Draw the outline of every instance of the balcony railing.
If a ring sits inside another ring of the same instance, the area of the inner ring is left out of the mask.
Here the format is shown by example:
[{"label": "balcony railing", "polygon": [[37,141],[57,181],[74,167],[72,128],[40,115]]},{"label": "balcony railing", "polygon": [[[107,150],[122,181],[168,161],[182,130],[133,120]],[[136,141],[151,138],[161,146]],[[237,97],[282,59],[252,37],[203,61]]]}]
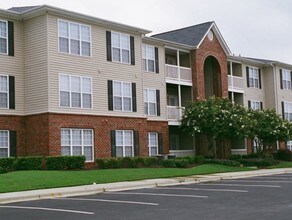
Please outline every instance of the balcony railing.
[{"label": "balcony railing", "polygon": [[228,75],[228,90],[231,91],[239,92],[243,92],[243,78],[241,77]]},{"label": "balcony railing", "polygon": [[182,67],[173,65],[166,64],[165,66],[166,72],[166,77],[167,79],[176,81],[183,82],[192,83],[192,79],[191,68]]},{"label": "balcony railing", "polygon": [[173,106],[167,106],[167,116],[168,120],[175,121],[180,121],[184,113],[185,107]]}]

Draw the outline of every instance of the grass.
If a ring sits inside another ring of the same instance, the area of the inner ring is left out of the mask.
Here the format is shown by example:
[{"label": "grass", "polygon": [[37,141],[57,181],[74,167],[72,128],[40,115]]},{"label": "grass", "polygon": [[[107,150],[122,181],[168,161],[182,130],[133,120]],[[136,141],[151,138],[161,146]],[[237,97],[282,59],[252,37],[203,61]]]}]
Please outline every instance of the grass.
[{"label": "grass", "polygon": [[250,168],[235,167],[213,164],[206,164],[190,168],[147,168],[125,169],[92,170],[84,171],[16,171],[0,175],[0,193],[30,190],[72,186],[85,185],[96,183],[96,184],[105,183],[125,181],[129,181],[158,178],[166,178],[182,176],[197,175],[227,172],[231,172],[253,170]]},{"label": "grass", "polygon": [[276,165],[268,167],[269,168],[273,169],[274,168],[292,168],[292,162],[286,161],[280,161],[280,163]]}]

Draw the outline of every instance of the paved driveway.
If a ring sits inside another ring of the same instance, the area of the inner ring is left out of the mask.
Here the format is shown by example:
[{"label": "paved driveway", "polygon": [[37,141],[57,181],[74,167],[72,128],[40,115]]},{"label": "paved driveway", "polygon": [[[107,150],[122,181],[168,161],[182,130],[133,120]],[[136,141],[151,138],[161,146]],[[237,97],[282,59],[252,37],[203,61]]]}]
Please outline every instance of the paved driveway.
[{"label": "paved driveway", "polygon": [[199,219],[197,220],[210,219],[222,220],[233,219],[239,220],[242,219],[263,219],[267,220],[271,219],[292,220],[292,174],[284,174],[282,175],[266,176],[207,183],[175,186],[116,192],[104,193],[95,195],[66,198],[43,200],[0,205],[0,220],[44,220],[48,219],[59,220],[67,220],[107,219],[111,220],[118,219],[148,219]]}]

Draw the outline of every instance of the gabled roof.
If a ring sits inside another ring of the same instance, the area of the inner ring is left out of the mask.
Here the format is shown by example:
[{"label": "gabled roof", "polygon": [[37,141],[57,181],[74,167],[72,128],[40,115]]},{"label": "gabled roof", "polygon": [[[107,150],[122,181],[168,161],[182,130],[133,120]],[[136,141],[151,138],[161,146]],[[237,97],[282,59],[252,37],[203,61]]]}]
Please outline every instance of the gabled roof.
[{"label": "gabled roof", "polygon": [[39,6],[25,6],[23,7],[14,7],[7,9],[7,10],[16,12],[21,14],[27,11],[29,11],[36,8],[41,7]]},{"label": "gabled roof", "polygon": [[214,21],[210,22],[208,22],[191,26],[175,30],[153,35],[150,37],[161,39],[167,41],[175,42],[181,44],[191,46],[197,49],[198,49],[210,30],[212,29],[213,32],[217,38],[226,54],[230,54],[231,52],[221,34]]}]

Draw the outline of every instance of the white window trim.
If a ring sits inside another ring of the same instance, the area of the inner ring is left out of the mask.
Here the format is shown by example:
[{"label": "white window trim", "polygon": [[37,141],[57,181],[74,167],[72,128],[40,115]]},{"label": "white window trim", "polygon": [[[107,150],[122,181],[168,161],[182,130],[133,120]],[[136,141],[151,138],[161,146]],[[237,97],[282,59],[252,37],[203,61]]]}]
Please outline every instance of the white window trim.
[{"label": "white window trim", "polygon": [[[283,90],[291,90],[291,75],[290,71],[286,69],[282,69],[282,82],[281,82],[283,86]],[[288,74],[288,80],[284,79],[284,75],[287,74]],[[284,88],[288,85],[286,84],[290,85],[290,88]]]},{"label": "white window trim", "polygon": [[[158,133],[156,132],[148,132],[148,152],[149,156],[154,156],[158,155],[158,144],[159,146],[158,141]],[[151,145],[150,142],[151,144],[150,138],[151,134],[155,134],[156,141],[157,145]],[[152,155],[151,152],[151,148],[155,148],[154,147],[156,148],[156,154]]]},{"label": "white window trim", "polygon": [[[260,89],[260,82],[261,84],[259,74],[259,68],[249,66],[248,69],[249,67],[249,79],[246,80],[248,80],[252,79],[253,81],[253,85],[252,87],[250,80],[249,83],[249,87],[251,88]],[[255,69],[257,72],[257,77],[254,77],[254,74],[253,76]],[[255,80],[258,80],[258,86],[255,86]]]},{"label": "white window trim", "polygon": [[8,153],[7,154],[7,158],[11,157],[10,156],[10,137],[9,139],[10,135],[9,130],[0,130],[2,132],[7,132],[8,141],[7,139],[8,146],[6,147],[1,147],[0,145],[0,149],[7,149]]},{"label": "white window trim", "polygon": [[9,109],[9,103],[10,105],[9,100],[9,95],[10,97],[9,90],[9,75],[4,74],[0,74],[0,76],[3,76],[7,78],[7,91],[6,92],[0,91],[0,93],[6,93],[7,95],[7,107],[6,108],[4,107],[0,107],[0,109]]},{"label": "white window trim", "polygon": [[[289,114],[292,113],[292,102],[284,102],[284,119],[288,120],[288,121],[292,122],[292,118],[289,118]],[[288,113],[288,118],[285,117],[285,114]],[[290,108],[289,106],[290,104]]]},{"label": "white window trim", "polygon": [[[156,94],[156,89],[155,89],[148,88],[143,90],[146,91],[147,95],[147,101],[145,101],[145,96],[144,99],[144,106],[146,102],[147,104],[148,102],[148,110],[147,108],[148,113],[147,114],[144,112],[145,115],[152,116],[157,116],[157,102],[156,97],[157,99]],[[155,103],[149,101],[149,91],[151,91],[151,90],[155,92]],[[151,104],[155,104],[155,114],[150,114],[150,104],[149,106],[150,102]]]},{"label": "white window trim", "polygon": [[[250,100],[250,103],[251,107],[250,105],[251,109],[255,110],[262,110],[261,109],[261,101],[255,100]],[[253,108],[254,105],[255,107],[257,103],[259,107],[258,109],[257,108]]]},{"label": "white window trim", "polygon": [[[113,110],[119,112],[133,112],[133,99],[132,88],[132,84],[131,82],[127,82],[121,81],[113,80]],[[123,84],[125,83],[130,84],[131,92],[131,96],[124,96],[123,91]],[[115,97],[121,97],[122,99],[122,110],[118,110],[114,108],[116,107],[115,105]],[[130,104],[131,110],[124,110],[124,103],[123,98],[126,97],[124,98],[129,98],[131,99],[131,103]],[[116,96],[115,93],[115,85],[114,87],[115,82],[120,83],[121,83],[121,94],[122,92],[121,96]]]},{"label": "white window trim", "polygon": [[[65,74],[62,73],[62,74],[59,74],[59,107],[62,108],[79,109],[93,109],[93,98],[92,81],[92,77],[82,76],[77,75]],[[80,91],[81,97],[81,107],[72,107],[71,94],[72,93],[71,88],[71,79],[72,75],[74,77],[80,77],[81,81],[81,93]],[[69,76],[69,91],[65,91],[65,92],[69,92],[69,106],[61,106],[61,77],[62,75],[65,76]],[[86,93],[82,91],[82,78],[87,78],[91,80],[91,93]],[[91,96],[91,106],[90,108],[84,107],[83,106],[83,94],[90,94]]]},{"label": "white window trim", "polygon": [[[142,45],[142,63],[143,61],[145,58],[146,62],[146,71],[144,68],[143,71],[153,73],[157,72],[156,71],[155,55],[155,47],[151,45],[143,44]],[[147,48],[149,48],[153,49],[154,55],[154,60],[153,58],[154,65],[154,69],[153,71],[149,71],[148,66],[148,60],[153,60],[147,57]],[[143,48],[145,45],[145,49],[146,51],[145,50],[146,57],[143,57]],[[143,68],[143,64],[142,64],[142,68]]]},{"label": "white window trim", "polygon": [[[84,155],[84,147],[85,147],[84,143],[83,132],[86,131],[91,131],[92,133],[92,160],[87,160],[84,162],[94,162],[94,133],[93,129],[87,129],[71,128],[62,128],[61,131],[62,134],[62,130],[69,130],[70,132],[70,156],[73,156],[73,146],[72,141],[73,137],[72,133],[74,133],[71,131],[76,130],[81,130],[82,133],[81,138],[82,139],[81,142],[82,155]],[[62,139],[61,140],[61,149],[62,147]],[[60,137],[62,138],[62,136]],[[86,146],[88,146],[87,144]]]},{"label": "white window trim", "polygon": [[[79,23],[69,21],[61,19],[58,19],[58,52],[62,54],[68,54],[73,56],[86,57],[92,58],[92,34],[91,27],[92,26]],[[79,38],[80,44],[80,54],[72,54],[71,51],[71,43],[70,38],[71,40],[70,33],[70,24],[74,24],[79,25],[79,30],[80,40]],[[68,27],[69,37],[64,37],[59,35],[59,23],[60,21],[68,23]],[[60,37],[69,39],[68,40],[69,53],[68,51],[68,53],[60,51],[60,41],[59,39]],[[82,40],[81,37],[81,26],[89,27],[89,31],[90,41]],[[85,55],[82,55],[82,42],[86,42],[90,43],[90,54],[89,56]]]},{"label": "white window trim", "polygon": [[[116,32],[112,31],[111,34],[111,58],[112,62],[125,64],[130,65],[131,65],[131,42],[130,35],[118,32]],[[121,40],[121,36],[127,36],[129,39],[129,62],[123,62],[122,59],[122,49],[121,44],[122,44]],[[113,37],[112,38],[113,34],[115,34],[119,35],[120,43],[120,47],[118,48],[113,46],[113,39],[112,41]],[[117,61],[113,59],[113,48],[119,49],[120,55],[120,61]]]},{"label": "white window trim", "polygon": [[130,145],[125,145],[125,132],[131,132],[132,140],[132,157],[134,157],[134,138],[133,131],[131,130],[116,130],[115,132],[115,136],[117,132],[122,132],[122,137],[123,141],[122,139],[123,144],[121,145],[117,145],[117,144],[116,142],[116,147],[122,147],[123,149],[123,153],[122,157],[125,157],[125,147]]},{"label": "white window trim", "polygon": [[[5,35],[4,39],[6,39],[6,53],[1,53],[0,51],[0,54],[7,55],[8,55],[8,22],[5,20],[1,20],[0,18],[0,21],[5,23],[6,25],[6,37]],[[0,37],[2,38],[4,37]]]},{"label": "white window trim", "polygon": [[286,143],[286,148],[291,151],[292,151],[292,140],[288,140]]}]

